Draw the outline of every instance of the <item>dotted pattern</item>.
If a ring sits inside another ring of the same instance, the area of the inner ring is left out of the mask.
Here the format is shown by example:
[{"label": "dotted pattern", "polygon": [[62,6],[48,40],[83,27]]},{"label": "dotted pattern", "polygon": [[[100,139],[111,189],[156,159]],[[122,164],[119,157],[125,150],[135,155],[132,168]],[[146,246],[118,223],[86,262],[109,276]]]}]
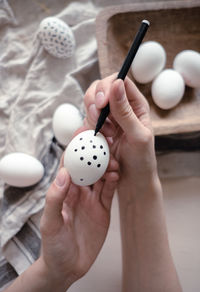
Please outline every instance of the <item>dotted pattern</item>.
[{"label": "dotted pattern", "polygon": [[[91,159],[91,161],[86,161],[84,157],[84,153],[85,147],[86,146],[82,145],[81,144],[80,149],[76,148],[74,148],[74,152],[78,152],[78,153],[80,156],[80,161],[82,161],[82,162],[87,164],[89,166],[96,165],[97,168],[100,168],[102,164],[98,163],[98,156],[95,152],[92,156]],[[104,148],[103,145],[95,145],[91,139],[90,142],[90,143],[93,150],[96,149],[97,151],[98,147],[103,151],[103,155],[106,156],[107,154],[105,150],[104,152]],[[78,139],[81,141],[84,139],[81,137]],[[84,181],[84,179],[82,178],[80,178],[80,181]]]},{"label": "dotted pattern", "polygon": [[81,186],[86,186],[94,184],[97,181],[103,176],[108,166],[109,162],[110,155],[109,148],[108,144],[104,136],[99,132],[95,137],[94,130],[88,130],[78,134],[76,137],[75,136],[66,148],[64,159],[64,165],[68,171],[70,175],[73,182],[74,183]]},{"label": "dotted pattern", "polygon": [[57,18],[53,17],[50,17],[43,20],[40,25],[39,36],[40,39],[42,44],[47,51],[54,56],[60,58],[67,58],[71,57],[74,53],[75,49],[75,41],[73,33],[69,26],[64,22]]}]

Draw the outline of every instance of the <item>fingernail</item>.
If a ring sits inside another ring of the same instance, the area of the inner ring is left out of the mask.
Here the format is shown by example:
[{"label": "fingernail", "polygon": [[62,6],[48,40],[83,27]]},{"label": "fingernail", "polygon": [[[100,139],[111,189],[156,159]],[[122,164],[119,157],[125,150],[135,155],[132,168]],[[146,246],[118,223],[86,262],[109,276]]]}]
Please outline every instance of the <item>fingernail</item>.
[{"label": "fingernail", "polygon": [[124,88],[123,82],[120,82],[118,88],[118,93],[116,97],[116,101],[123,101],[124,97],[125,99],[126,94]]},{"label": "fingernail", "polygon": [[100,91],[98,92],[97,93],[95,98],[96,106],[100,108],[103,106],[105,97],[104,92]]},{"label": "fingernail", "polygon": [[55,182],[57,186],[62,187],[65,185],[66,179],[66,172],[64,168],[61,168],[58,173],[56,177]]},{"label": "fingernail", "polygon": [[89,114],[91,119],[95,122],[97,121],[99,115],[97,110],[95,104],[91,104],[88,109]]}]

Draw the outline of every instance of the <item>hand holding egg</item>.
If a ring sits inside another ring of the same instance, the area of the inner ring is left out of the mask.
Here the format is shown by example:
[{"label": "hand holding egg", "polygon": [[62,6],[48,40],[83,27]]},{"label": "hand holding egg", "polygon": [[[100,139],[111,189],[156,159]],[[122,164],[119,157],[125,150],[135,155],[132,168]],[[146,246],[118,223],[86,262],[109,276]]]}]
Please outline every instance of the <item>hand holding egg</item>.
[{"label": "hand holding egg", "polygon": [[85,186],[93,184],[102,177],[106,170],[108,165],[110,156],[108,144],[106,140],[103,135],[99,133],[94,137],[94,130],[88,130],[77,135],[68,145],[65,151],[64,160],[64,166],[68,171],[74,184],[80,185],[81,186]]}]

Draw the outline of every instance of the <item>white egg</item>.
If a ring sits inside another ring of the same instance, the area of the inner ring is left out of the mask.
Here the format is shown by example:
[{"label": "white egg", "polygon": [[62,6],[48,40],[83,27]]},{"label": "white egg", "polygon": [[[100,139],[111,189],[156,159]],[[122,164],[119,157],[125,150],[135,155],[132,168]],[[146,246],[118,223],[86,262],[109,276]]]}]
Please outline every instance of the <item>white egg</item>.
[{"label": "white egg", "polygon": [[70,175],[73,182],[78,185],[84,186],[93,184],[102,177],[106,170],[109,162],[109,157],[110,157],[108,144],[104,136],[100,132],[94,137],[94,130],[88,130],[79,134],[70,142],[65,151],[64,158],[64,166],[68,171]]},{"label": "white egg", "polygon": [[164,67],[166,62],[166,53],[163,47],[160,43],[153,41],[147,41],[149,42],[145,42],[140,46],[131,66],[131,70],[134,78],[137,82],[144,84],[152,81],[161,71]]},{"label": "white egg", "polygon": [[200,88],[200,55],[198,52],[191,50],[185,50],[176,55],[176,56],[173,63],[173,68],[181,74],[185,82],[185,84],[193,88]]},{"label": "white egg", "polygon": [[47,17],[40,23],[39,32],[39,37],[43,46],[48,53],[56,57],[61,58],[67,58],[71,57],[74,53],[75,49],[75,40],[74,35],[70,27],[63,21],[55,17]]},{"label": "white egg", "polygon": [[55,111],[53,116],[52,125],[54,133],[55,136],[57,140],[61,145],[66,146],[71,140],[75,131],[80,127],[82,126],[83,122],[83,120],[80,112],[74,105],[67,103],[63,104],[61,104]]},{"label": "white egg", "polygon": [[4,156],[0,161],[0,176],[4,181],[6,183],[12,186],[21,187],[25,187],[33,185],[40,181],[44,174],[44,168],[40,161],[39,161],[34,157],[24,153],[16,152]]},{"label": "white egg", "polygon": [[153,82],[152,84],[151,91],[153,100],[157,106],[161,108],[162,109],[169,109],[176,106],[179,103],[182,98],[184,94],[185,86],[184,81],[182,77],[179,73],[172,69],[166,69],[159,74]]}]

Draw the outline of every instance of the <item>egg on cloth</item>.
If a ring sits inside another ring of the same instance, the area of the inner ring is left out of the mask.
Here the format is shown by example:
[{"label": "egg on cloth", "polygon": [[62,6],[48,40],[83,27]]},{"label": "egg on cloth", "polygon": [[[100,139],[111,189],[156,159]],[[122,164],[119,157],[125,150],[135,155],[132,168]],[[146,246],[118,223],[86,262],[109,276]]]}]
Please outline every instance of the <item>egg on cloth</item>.
[{"label": "egg on cloth", "polygon": [[44,19],[43,19],[41,23],[40,23],[38,35],[41,42],[44,48],[47,52],[55,57],[62,58],[67,58],[71,57],[74,53],[75,49],[75,38],[72,29],[63,21],[55,17],[48,17]]},{"label": "egg on cloth", "polygon": [[64,166],[68,171],[74,184],[82,186],[85,186],[93,184],[101,178],[104,174],[107,168],[109,161],[110,156],[109,147],[107,142],[105,138],[100,132],[94,137],[94,130],[88,130],[81,133],[74,137],[67,147],[65,151],[64,158]]},{"label": "egg on cloth", "polygon": [[173,68],[181,74],[184,80],[186,85],[193,88],[200,88],[200,53],[197,52],[192,50],[184,50],[176,55],[176,56],[173,63]]},{"label": "egg on cloth", "polygon": [[83,120],[80,112],[78,108],[77,109],[74,105],[67,103],[59,105],[54,113],[52,121],[52,125],[54,134],[57,140],[61,145],[66,146],[71,140],[75,131],[82,126],[83,122]]},{"label": "egg on cloth", "polygon": [[185,89],[185,85],[184,81],[182,77],[179,73],[172,69],[167,69],[163,71],[154,79],[154,80],[152,84],[151,91],[153,100],[158,107],[165,110],[170,109],[176,106],[181,100],[184,94]]},{"label": "egg on cloth", "polygon": [[27,187],[35,184],[40,181],[44,174],[44,168],[40,161],[38,160],[34,157],[30,155],[23,153],[19,152],[16,152],[5,155],[0,161],[0,176],[3,180],[6,183],[12,186],[19,187]]},{"label": "egg on cloth", "polygon": [[131,67],[131,71],[134,78],[138,83],[144,84],[152,81],[163,69],[165,65],[166,61],[166,53],[162,45],[159,43],[155,41],[147,41],[140,45],[140,46],[132,63]]}]

